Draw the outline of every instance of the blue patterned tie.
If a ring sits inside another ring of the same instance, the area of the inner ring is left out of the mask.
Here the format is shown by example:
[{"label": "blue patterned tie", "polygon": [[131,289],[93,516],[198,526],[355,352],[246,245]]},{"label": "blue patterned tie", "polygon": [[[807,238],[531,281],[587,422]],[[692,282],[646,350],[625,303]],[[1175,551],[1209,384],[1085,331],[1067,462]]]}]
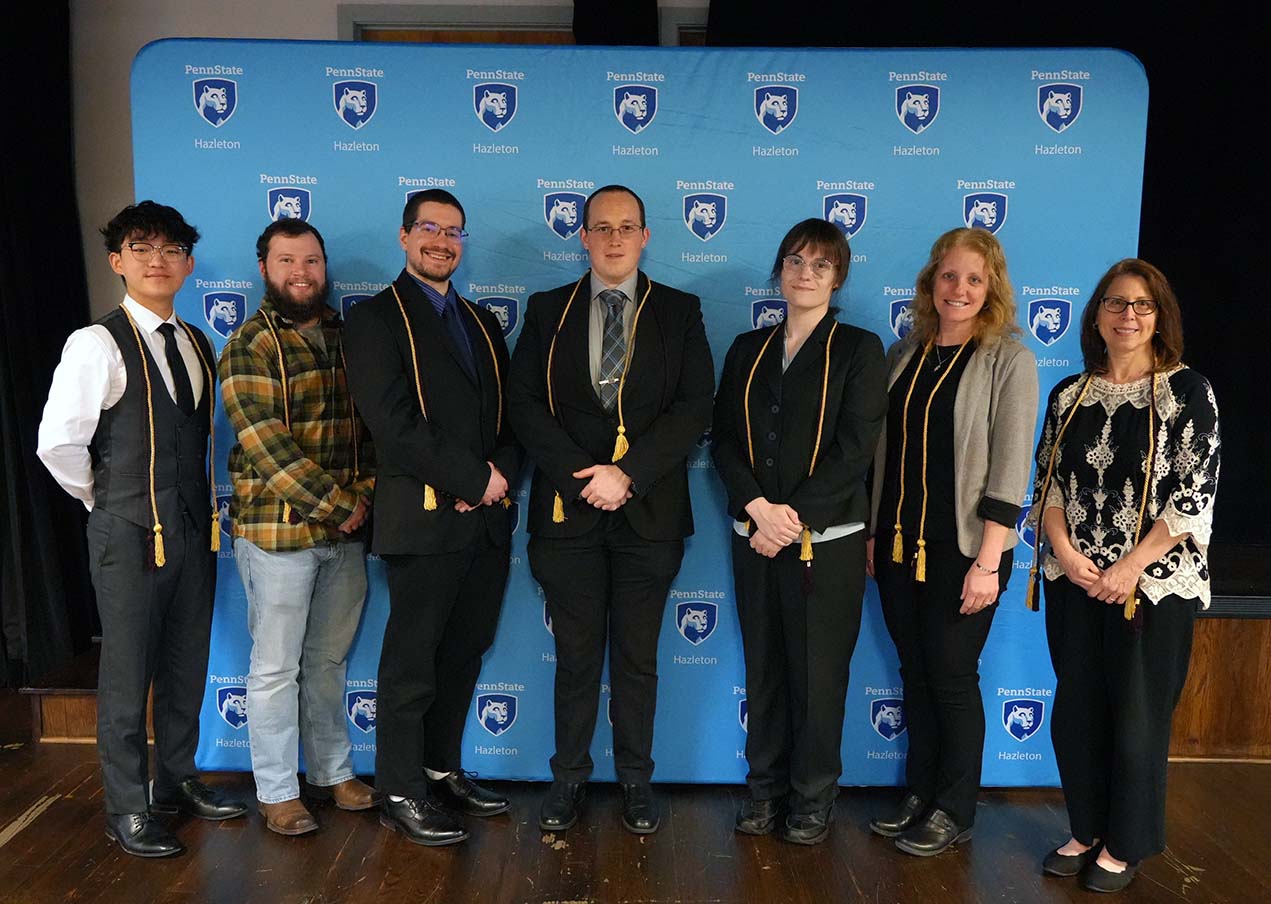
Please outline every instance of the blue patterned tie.
[{"label": "blue patterned tie", "polygon": [[598,294],[606,309],[604,321],[601,357],[599,373],[600,379],[600,397],[606,411],[612,411],[616,403],[626,350],[623,326],[623,309],[627,298],[620,290],[607,289]]}]

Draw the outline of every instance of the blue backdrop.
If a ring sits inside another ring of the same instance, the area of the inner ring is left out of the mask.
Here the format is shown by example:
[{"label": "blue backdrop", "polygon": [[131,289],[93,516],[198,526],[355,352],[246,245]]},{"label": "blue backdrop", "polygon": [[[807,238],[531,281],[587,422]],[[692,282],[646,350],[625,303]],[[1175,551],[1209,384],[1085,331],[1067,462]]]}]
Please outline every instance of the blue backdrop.
[{"label": "blue backdrop", "polygon": [[[497,310],[514,344],[527,295],[577,278],[587,265],[576,235],[586,194],[599,185],[622,181],[644,196],[652,235],[643,264],[650,277],[700,295],[717,365],[735,334],[784,315],[766,276],[787,227],[808,216],[827,217],[849,235],[854,262],[839,301],[845,318],[892,341],[904,332],[914,279],[936,234],[963,223],[991,229],[1005,246],[1027,340],[1039,358],[1043,397],[1061,376],[1081,367],[1076,320],[1097,278],[1111,262],[1136,252],[1147,102],[1147,81],[1135,58],[1109,50],[683,50],[440,46],[168,39],[142,49],[133,65],[132,102],[137,196],[175,205],[203,232],[194,273],[178,297],[178,313],[208,330],[218,348],[260,301],[253,240],[272,217],[301,215],[319,227],[327,240],[333,304],[346,308],[383,288],[403,266],[397,235],[401,207],[410,191],[444,186],[465,203],[471,235],[455,282],[463,294]],[[655,748],[658,781],[734,781],[744,778],[745,682],[728,559],[728,520],[705,436],[689,462],[697,525],[668,603],[660,650],[660,693]],[[524,525],[518,522],[509,587],[496,643],[486,659],[465,740],[465,766],[493,778],[547,778],[552,742],[553,636],[525,558]],[[995,785],[1054,784],[1057,777],[1047,727],[1053,688],[1041,619],[1021,604],[1031,546],[1025,543],[981,661],[982,687],[988,722],[983,781]],[[894,784],[901,780],[906,740],[896,662],[870,583],[847,703],[843,750],[844,784]],[[240,704],[249,655],[244,596],[227,542],[222,552],[199,764],[208,769],[250,769],[247,718]],[[367,609],[350,662],[346,705],[358,772],[373,772],[375,676],[388,602],[382,564],[372,559]],[[607,686],[593,750],[599,779],[613,778]],[[228,494],[225,460],[231,434],[222,415],[218,423],[218,493]]]}]

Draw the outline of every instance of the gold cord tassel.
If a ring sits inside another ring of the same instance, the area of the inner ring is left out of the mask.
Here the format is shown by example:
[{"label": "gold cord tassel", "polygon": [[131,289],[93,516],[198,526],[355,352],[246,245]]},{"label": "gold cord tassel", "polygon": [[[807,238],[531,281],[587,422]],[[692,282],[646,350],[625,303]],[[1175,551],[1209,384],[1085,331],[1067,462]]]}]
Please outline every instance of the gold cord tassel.
[{"label": "gold cord tassel", "polygon": [[903,564],[903,543],[901,530],[901,526],[898,522],[895,527],[892,549],[892,561],[896,564]]},{"label": "gold cord tassel", "polygon": [[805,525],[801,533],[801,546],[799,560],[810,564],[813,558],[813,550],[811,529]]},{"label": "gold cord tassel", "polygon": [[424,485],[424,500],[423,507],[425,511],[435,511],[437,508],[437,500],[434,488],[430,485]]},{"label": "gold cord tassel", "polygon": [[924,539],[918,539],[918,547],[915,559],[915,581],[926,583],[926,552]]},{"label": "gold cord tassel", "polygon": [[506,509],[510,509],[512,503],[509,497],[505,496],[501,501],[502,506]]},{"label": "gold cord tassel", "polygon": [[566,519],[563,508],[563,500],[558,491],[554,495],[552,517],[552,522],[558,524],[563,523]]},{"label": "gold cord tassel", "polygon": [[289,502],[284,502],[282,514],[282,519],[283,523],[290,524],[292,515],[292,508]]},{"label": "gold cord tassel", "polygon": [[751,529],[751,519],[747,519],[742,522],[745,531],[749,536]]},{"label": "gold cord tassel", "polygon": [[620,423],[617,429],[617,434],[613,453],[611,461],[616,463],[623,458],[629,449],[629,443],[625,435],[625,427]]},{"label": "gold cord tassel", "polygon": [[1138,604],[1137,595],[1137,587],[1129,596],[1124,604],[1123,611],[1124,617],[1126,621],[1133,621]]},{"label": "gold cord tassel", "polygon": [[154,559],[156,568],[163,567],[166,563],[166,557],[161,524],[155,523],[153,528],[154,544]]},{"label": "gold cord tassel", "polygon": [[214,510],[212,514],[210,547],[212,552],[219,553],[221,549],[221,543],[219,519],[219,512]]},{"label": "gold cord tassel", "polygon": [[1025,603],[1026,609],[1033,612],[1039,611],[1038,588],[1039,581],[1037,568],[1035,564],[1030,570],[1026,588]]}]

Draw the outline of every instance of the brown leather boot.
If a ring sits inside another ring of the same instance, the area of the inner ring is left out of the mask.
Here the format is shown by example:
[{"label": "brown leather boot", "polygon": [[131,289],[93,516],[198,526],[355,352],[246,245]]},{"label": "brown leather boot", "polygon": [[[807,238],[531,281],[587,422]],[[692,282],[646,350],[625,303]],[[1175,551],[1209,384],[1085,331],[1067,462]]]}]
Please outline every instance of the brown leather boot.
[{"label": "brown leather boot", "polygon": [[355,777],[327,788],[338,809],[350,811],[360,811],[369,809],[377,805],[379,801],[376,791]]},{"label": "brown leather boot", "polygon": [[318,830],[318,823],[300,800],[294,799],[274,804],[260,802],[257,807],[265,820],[268,829],[279,834],[290,836],[301,835]]}]

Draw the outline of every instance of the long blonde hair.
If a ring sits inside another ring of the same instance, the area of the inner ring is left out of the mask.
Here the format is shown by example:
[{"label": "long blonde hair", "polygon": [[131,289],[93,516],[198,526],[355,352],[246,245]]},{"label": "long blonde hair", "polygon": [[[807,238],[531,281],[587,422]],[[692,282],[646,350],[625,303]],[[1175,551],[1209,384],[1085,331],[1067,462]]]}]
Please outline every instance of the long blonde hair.
[{"label": "long blonde hair", "polygon": [[983,256],[988,280],[985,303],[977,315],[974,337],[979,344],[1022,333],[1018,324],[1013,289],[1010,282],[1004,251],[993,234],[983,229],[959,227],[948,231],[940,236],[932,246],[928,261],[916,277],[916,296],[910,306],[914,321],[910,336],[921,345],[936,337],[939,327],[939,317],[935,308],[933,295],[936,272],[945,256],[956,248],[964,248]]}]

